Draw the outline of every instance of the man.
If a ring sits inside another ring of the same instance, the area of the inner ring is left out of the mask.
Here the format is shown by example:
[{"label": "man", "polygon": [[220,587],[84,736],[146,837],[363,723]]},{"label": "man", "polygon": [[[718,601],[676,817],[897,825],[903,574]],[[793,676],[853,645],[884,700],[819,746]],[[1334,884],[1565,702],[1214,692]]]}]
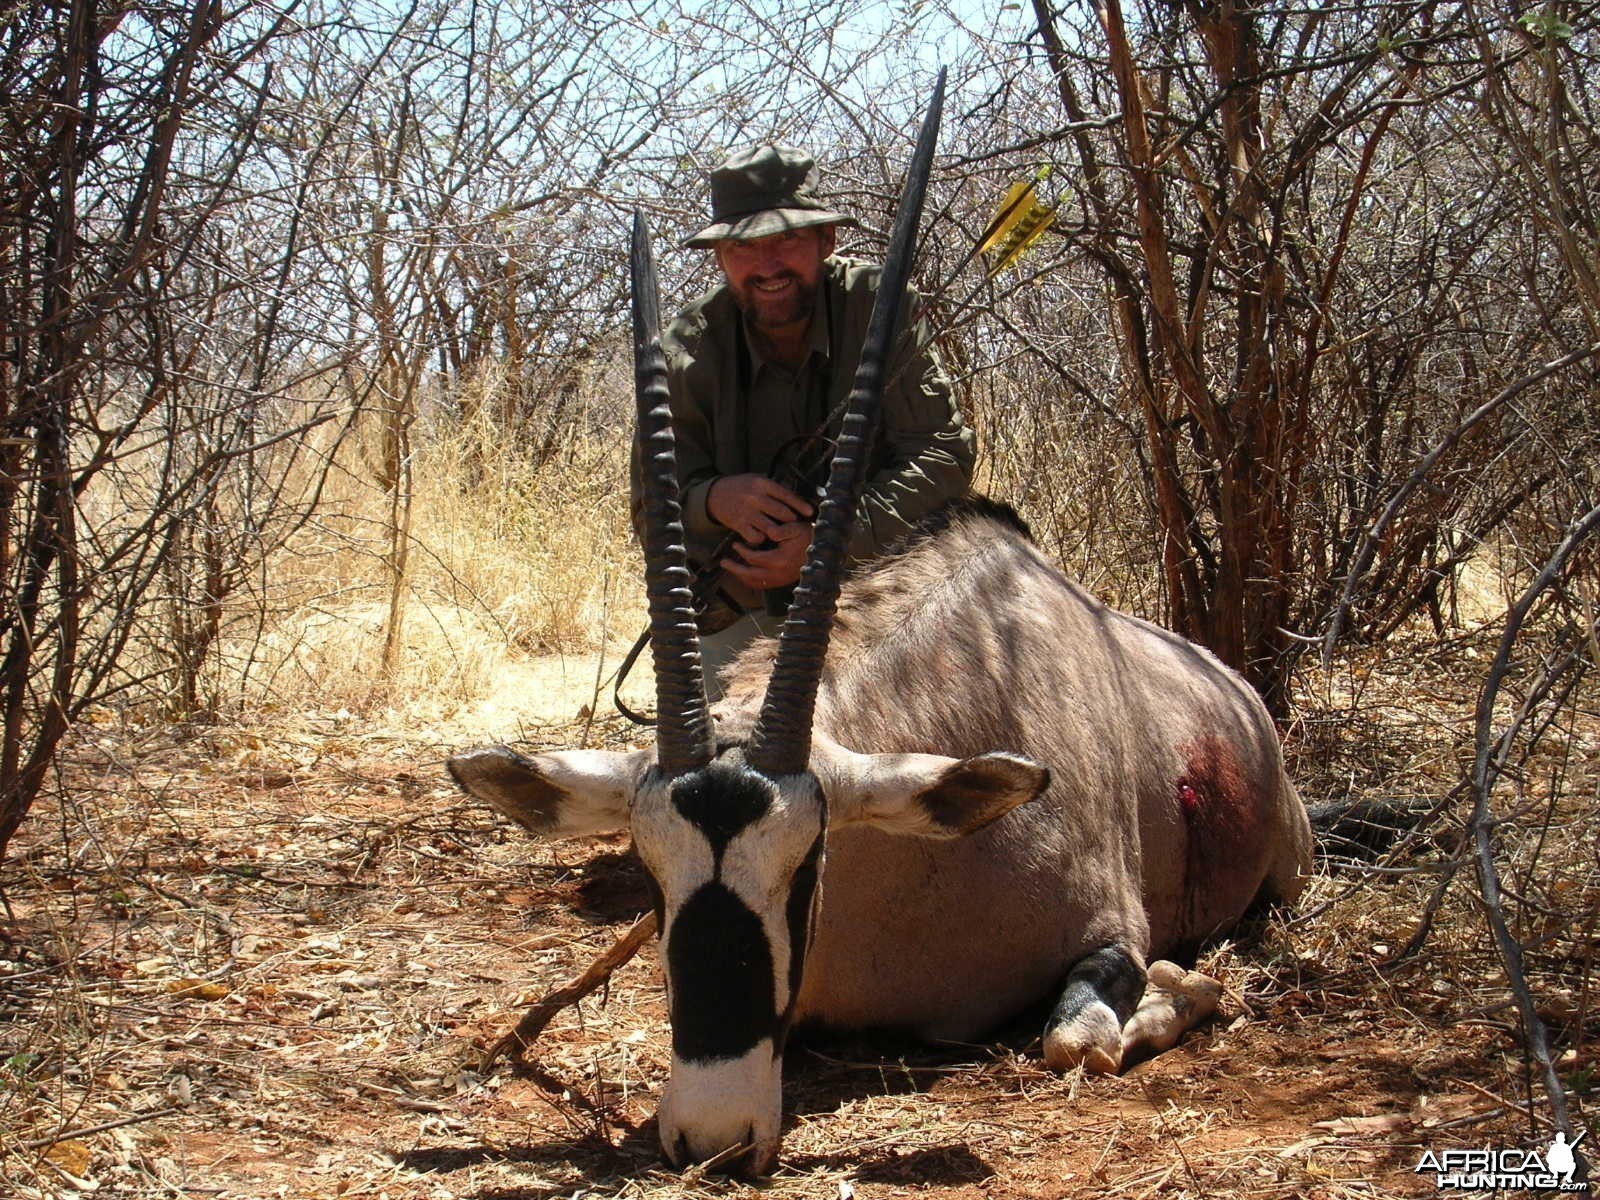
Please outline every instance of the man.
[{"label": "man", "polygon": [[[843,400],[851,388],[877,284],[879,268],[833,256],[837,226],[857,223],[823,204],[813,157],[798,149],[768,145],[734,154],[711,173],[712,223],[683,244],[714,251],[724,284],[684,308],[663,334],[689,555],[698,564],[708,563],[732,533],[732,549],[720,557],[722,596],[746,614],[722,632],[730,616],[703,620],[702,652],[713,687],[716,671],[758,632],[775,632],[810,545],[817,485],[823,482],[832,447],[818,448],[812,434],[836,437]],[[856,514],[848,561],[860,562],[879,554],[920,519],[968,489],[974,458],[974,441],[951,398],[952,389],[919,321],[892,357],[865,490]],[[807,453],[822,468],[804,481],[792,476],[797,457]],[[636,475],[633,506],[637,525],[640,506]]]}]

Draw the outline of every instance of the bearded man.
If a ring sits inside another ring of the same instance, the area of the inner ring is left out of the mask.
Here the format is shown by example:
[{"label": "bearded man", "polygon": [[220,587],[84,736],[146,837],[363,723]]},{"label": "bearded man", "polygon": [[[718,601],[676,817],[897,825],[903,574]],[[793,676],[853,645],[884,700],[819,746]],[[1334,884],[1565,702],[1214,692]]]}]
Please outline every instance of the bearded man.
[{"label": "bearded man", "polygon": [[[663,335],[689,555],[695,563],[721,565],[720,605],[702,619],[702,655],[714,693],[716,670],[759,632],[776,632],[810,545],[814,507],[861,351],[879,276],[879,267],[834,255],[837,228],[858,222],[829,208],[819,193],[819,172],[809,152],[765,144],[733,155],[710,173],[712,223],[682,244],[713,251],[724,282],[680,311]],[[857,564],[878,555],[925,516],[969,490],[975,442],[952,399],[950,384],[911,297],[909,330],[891,359],[864,492],[855,515],[847,561]],[[637,528],[641,503],[635,470],[634,513]]]}]

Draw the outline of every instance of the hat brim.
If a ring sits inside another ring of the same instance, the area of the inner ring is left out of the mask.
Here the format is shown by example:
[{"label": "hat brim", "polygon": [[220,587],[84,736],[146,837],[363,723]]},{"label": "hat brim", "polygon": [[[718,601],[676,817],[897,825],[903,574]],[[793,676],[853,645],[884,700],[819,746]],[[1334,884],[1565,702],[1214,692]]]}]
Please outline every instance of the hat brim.
[{"label": "hat brim", "polygon": [[821,209],[780,208],[764,210],[733,221],[712,224],[681,243],[684,248],[709,249],[724,241],[750,241],[798,229],[823,225],[841,225],[858,226],[860,222],[846,215]]}]

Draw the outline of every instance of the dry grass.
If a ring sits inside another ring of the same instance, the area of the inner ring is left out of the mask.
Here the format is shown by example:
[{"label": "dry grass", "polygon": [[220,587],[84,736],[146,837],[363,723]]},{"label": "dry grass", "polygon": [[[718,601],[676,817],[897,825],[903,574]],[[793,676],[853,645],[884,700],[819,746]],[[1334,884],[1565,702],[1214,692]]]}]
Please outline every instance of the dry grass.
[{"label": "dry grass", "polygon": [[[8,900],[0,1121],[8,1148],[0,1172],[17,1196],[66,1196],[93,1186],[115,1196],[694,1197],[755,1194],[748,1185],[664,1169],[655,1151],[652,1114],[667,1072],[667,1027],[653,946],[616,976],[608,994],[560,1017],[539,1043],[536,1065],[479,1077],[477,1054],[514,1016],[516,1003],[572,976],[647,904],[643,880],[621,839],[541,847],[459,800],[439,774],[440,756],[476,736],[481,710],[421,727],[409,716],[275,715],[186,739],[106,722],[80,741],[62,804],[37,813],[3,879]],[[1399,968],[1385,965],[1415,926],[1442,851],[1430,841],[1372,881],[1326,875],[1302,907],[1317,916],[1251,929],[1204,960],[1231,990],[1223,1017],[1178,1048],[1115,1079],[1052,1076],[1039,1065],[1031,1023],[991,1046],[929,1048],[865,1042],[797,1050],[787,1073],[784,1165],[759,1192],[778,1197],[1145,1197],[1341,1197],[1433,1194],[1413,1168],[1423,1148],[1527,1140],[1516,1024],[1464,879],[1420,958]],[[1315,685],[1326,699],[1289,743],[1307,796],[1448,793],[1462,747],[1461,645],[1449,656],[1408,655],[1404,671],[1376,652]],[[1563,742],[1563,797],[1542,838],[1537,879],[1572,880],[1563,902],[1590,923],[1538,946],[1532,963],[1572,1082],[1594,1078],[1593,1017],[1577,1004],[1600,897],[1592,860],[1599,725],[1591,715]],[[617,743],[633,731],[608,719],[522,728],[536,744]],[[1532,839],[1507,831],[1508,862],[1527,864]]]},{"label": "dry grass", "polygon": [[[7,906],[0,949],[0,1177],[16,1196],[536,1198],[885,1197],[1361,1197],[1435,1194],[1413,1169],[1423,1149],[1535,1142],[1516,1022],[1465,871],[1445,898],[1420,956],[1396,964],[1459,841],[1471,708],[1493,631],[1391,644],[1302,679],[1298,719],[1287,735],[1294,774],[1308,800],[1391,799],[1442,803],[1442,819],[1375,872],[1322,875],[1296,916],[1244,931],[1202,964],[1230,988],[1223,1017],[1175,1050],[1114,1079],[1051,1076],[1039,1065],[1033,1021],[986,1047],[912,1047],[869,1041],[796,1050],[787,1073],[784,1162],[761,1188],[662,1167],[651,1118],[668,1069],[666,1020],[653,946],[542,1037],[535,1065],[478,1075],[478,1053],[514,1019],[517,1004],[573,976],[647,904],[643,880],[622,839],[538,846],[462,801],[442,778],[442,756],[463,745],[518,736],[539,747],[635,740],[599,690],[641,612],[625,521],[621,440],[600,434],[572,443],[555,470],[505,466],[487,429],[429,439],[418,456],[405,651],[398,673],[382,673],[384,505],[356,453],[332,477],[326,514],[268,566],[272,592],[237,612],[218,686],[233,698],[226,721],[197,728],[152,721],[136,705],[97,712],[79,728],[56,798],[36,810],[0,876]],[[1600,921],[1600,712],[1590,688],[1498,796],[1501,852],[1532,974],[1580,1115],[1593,1124],[1596,924]],[[1071,527],[1124,486],[1091,471],[1080,488],[1021,500],[1054,549],[1105,587],[1136,576],[1137,547]],[[1494,580],[1477,579],[1471,617],[1495,612]]]},{"label": "dry grass", "polygon": [[[390,502],[373,467],[375,430],[361,427],[339,444],[325,480],[304,471],[303,489],[320,488],[318,515],[267,560],[257,581],[232,597],[223,641],[207,673],[218,710],[231,716],[303,708],[309,697],[324,711],[409,713],[420,721],[497,701],[506,688],[529,684],[528,663],[554,658],[575,660],[559,681],[564,692],[577,685],[576,673],[594,676],[594,653],[603,650],[613,665],[642,622],[643,604],[634,585],[638,569],[626,513],[626,436],[602,430],[568,441],[548,463],[503,451],[503,435],[486,420],[417,430],[415,439],[399,655],[386,670],[384,650],[393,611],[393,587],[388,567],[393,541]],[[549,687],[534,681],[533,713],[539,720],[565,714],[537,700]]]}]

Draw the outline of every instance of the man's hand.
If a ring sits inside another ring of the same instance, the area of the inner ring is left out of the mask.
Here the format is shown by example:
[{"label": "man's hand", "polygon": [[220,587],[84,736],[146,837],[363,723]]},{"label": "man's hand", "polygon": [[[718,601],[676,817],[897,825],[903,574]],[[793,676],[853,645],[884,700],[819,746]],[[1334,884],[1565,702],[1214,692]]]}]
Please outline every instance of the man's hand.
[{"label": "man's hand", "polygon": [[721,564],[728,574],[749,588],[762,591],[790,586],[798,581],[811,541],[814,526],[808,522],[791,522],[774,527],[773,545],[763,549],[756,549],[743,542],[734,544],[734,554],[722,560]]},{"label": "man's hand", "polygon": [[[747,546],[754,547],[768,541],[783,541],[778,530],[811,517],[813,510],[811,505],[788,488],[759,474],[750,473],[718,477],[706,493],[706,511],[716,521],[738,535]],[[789,540],[798,535],[790,533]]]}]

